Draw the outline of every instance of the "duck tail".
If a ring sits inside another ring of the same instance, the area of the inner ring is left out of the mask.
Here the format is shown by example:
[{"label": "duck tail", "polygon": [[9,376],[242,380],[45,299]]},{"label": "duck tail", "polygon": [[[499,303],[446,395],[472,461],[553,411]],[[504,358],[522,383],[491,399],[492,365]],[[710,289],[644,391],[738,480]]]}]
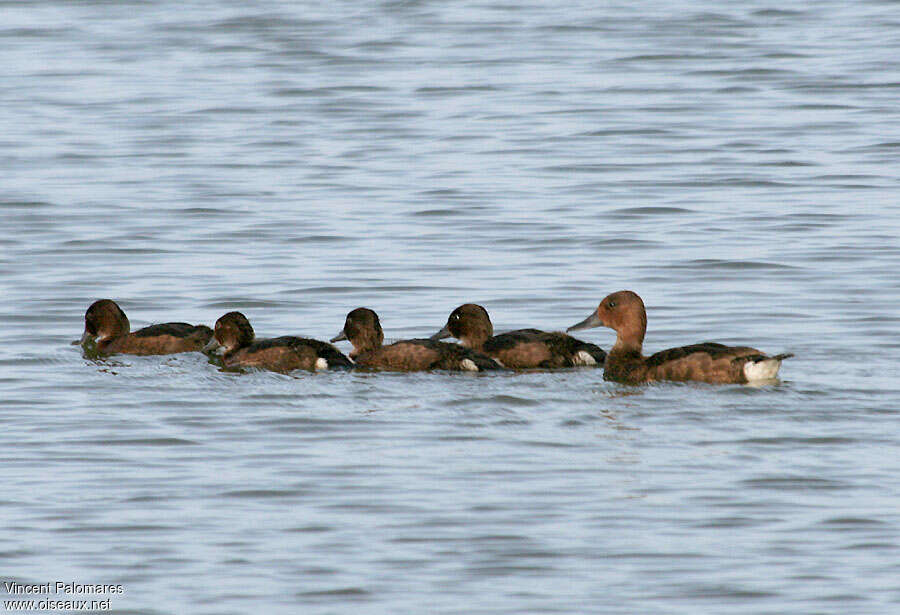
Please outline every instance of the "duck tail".
[{"label": "duck tail", "polygon": [[770,380],[776,378],[781,365],[782,360],[793,356],[793,353],[785,353],[773,356],[759,355],[748,357],[743,367],[744,376],[748,382],[752,382]]},{"label": "duck tail", "polygon": [[352,369],[355,364],[342,353],[330,345],[318,354],[327,361],[328,369],[340,369],[347,370]]},{"label": "duck tail", "polygon": [[478,369],[478,371],[485,371],[500,370],[504,368],[495,360],[483,354],[475,352],[468,352],[466,358],[472,361]]},{"label": "duck tail", "polygon": [[576,349],[575,364],[580,365],[602,367],[605,361],[607,353],[597,345],[586,342],[581,342]]}]

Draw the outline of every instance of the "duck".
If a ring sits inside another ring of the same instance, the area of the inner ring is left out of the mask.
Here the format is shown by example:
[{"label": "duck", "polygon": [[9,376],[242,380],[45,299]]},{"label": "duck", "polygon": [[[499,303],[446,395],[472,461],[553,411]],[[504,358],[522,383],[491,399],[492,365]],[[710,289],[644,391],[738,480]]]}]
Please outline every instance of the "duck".
[{"label": "duck", "polygon": [[346,356],[330,344],[317,340],[292,336],[285,336],[274,338],[257,340],[253,329],[247,317],[240,312],[234,311],[221,316],[215,323],[214,334],[203,350],[208,353],[221,354],[225,368],[240,368],[249,367],[284,373],[299,369],[310,371],[333,369],[350,369],[354,365]]},{"label": "duck", "polygon": [[617,331],[617,338],[604,363],[604,379],[629,384],[638,384],[656,381],[696,381],[714,384],[746,384],[775,380],[783,360],[793,356],[789,353],[770,356],[755,348],[743,346],[727,346],[713,341],[667,349],[646,357],[641,352],[647,326],[647,318],[644,303],[638,294],[629,290],[621,290],[608,295],[586,319],[568,328],[569,331],[605,326]]},{"label": "duck", "polygon": [[444,343],[426,339],[415,339],[403,340],[384,346],[384,334],[377,313],[369,308],[361,307],[350,311],[346,317],[344,326],[340,333],[330,340],[332,343],[343,340],[349,341],[353,346],[350,356],[358,367],[387,371],[410,371],[443,370],[479,372],[502,369],[500,365],[487,356],[454,344]]},{"label": "duck", "polygon": [[584,366],[598,367],[603,365],[607,354],[596,345],[579,340],[562,332],[547,332],[536,329],[521,329],[494,335],[491,321],[486,309],[479,304],[462,304],[451,312],[446,325],[429,339],[437,341],[448,337],[459,339],[463,346],[485,354],[507,368],[516,369],[551,369]]},{"label": "duck", "polygon": [[73,343],[84,346],[91,341],[96,341],[97,350],[102,354],[162,355],[198,351],[213,337],[213,331],[207,326],[176,322],[156,324],[131,332],[129,320],[118,304],[110,299],[100,299],[91,304],[85,314],[85,327],[81,340]]}]

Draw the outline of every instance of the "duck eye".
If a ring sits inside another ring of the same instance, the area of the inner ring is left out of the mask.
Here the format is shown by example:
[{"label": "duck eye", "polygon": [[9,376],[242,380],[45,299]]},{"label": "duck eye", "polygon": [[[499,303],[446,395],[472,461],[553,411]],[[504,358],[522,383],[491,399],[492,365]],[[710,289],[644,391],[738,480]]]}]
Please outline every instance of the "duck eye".
[{"label": "duck eye", "polygon": [[612,309],[616,307],[616,305],[615,301],[609,301],[607,305],[609,309]]},{"label": "duck eye", "polygon": [[460,317],[459,314],[453,314],[452,317],[453,320],[459,320]]}]

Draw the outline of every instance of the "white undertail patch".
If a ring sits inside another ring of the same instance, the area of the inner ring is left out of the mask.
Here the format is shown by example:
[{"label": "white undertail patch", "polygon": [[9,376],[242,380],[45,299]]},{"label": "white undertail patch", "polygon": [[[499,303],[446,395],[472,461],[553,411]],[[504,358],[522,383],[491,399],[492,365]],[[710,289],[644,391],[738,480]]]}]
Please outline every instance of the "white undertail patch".
[{"label": "white undertail patch", "polygon": [[576,352],[573,358],[573,364],[576,366],[596,366],[597,364],[596,360],[591,354],[584,350],[580,350]]},{"label": "white undertail patch", "polygon": [[472,371],[476,372],[480,370],[479,369],[475,362],[468,358],[466,358],[461,361],[461,366],[462,370],[468,371]]},{"label": "white undertail patch", "polygon": [[328,363],[326,359],[320,357],[316,359],[315,368],[317,370],[327,370],[328,368]]},{"label": "white undertail patch", "polygon": [[743,367],[744,374],[748,382],[755,382],[765,380],[771,380],[776,378],[781,364],[781,359],[769,358],[755,362],[747,361]]}]

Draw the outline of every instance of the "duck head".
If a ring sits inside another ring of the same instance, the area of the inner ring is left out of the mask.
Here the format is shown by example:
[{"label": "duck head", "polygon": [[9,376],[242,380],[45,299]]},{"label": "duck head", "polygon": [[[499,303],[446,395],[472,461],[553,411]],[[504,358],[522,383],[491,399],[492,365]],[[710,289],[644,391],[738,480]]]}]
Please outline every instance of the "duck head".
[{"label": "duck head", "polygon": [[617,340],[614,348],[640,349],[646,332],[647,320],[645,308],[642,300],[635,292],[628,290],[622,290],[609,295],[602,300],[596,310],[589,315],[586,319],[568,328],[567,332],[603,326],[613,329],[617,332]]},{"label": "duck head", "polygon": [[107,299],[101,299],[93,303],[85,313],[85,328],[82,338],[78,343],[82,345],[89,341],[94,340],[100,345],[119,337],[127,335],[130,331],[130,323],[124,312],[114,301]]},{"label": "duck head", "polygon": [[438,332],[431,336],[430,340],[439,340],[449,337],[453,337],[460,340],[464,346],[477,350],[481,348],[485,341],[493,335],[493,327],[486,309],[476,304],[465,304],[458,307],[451,313],[445,326]]},{"label": "duck head", "polygon": [[362,352],[373,350],[381,346],[384,340],[384,336],[378,315],[371,309],[360,307],[349,312],[345,320],[344,326],[340,333],[331,339],[332,343],[343,340],[348,340],[353,345],[354,349],[350,356],[355,356]]},{"label": "duck head", "polygon": [[215,325],[213,336],[202,350],[204,352],[226,355],[253,343],[255,336],[254,330],[246,317],[241,312],[229,312],[218,319]]}]

